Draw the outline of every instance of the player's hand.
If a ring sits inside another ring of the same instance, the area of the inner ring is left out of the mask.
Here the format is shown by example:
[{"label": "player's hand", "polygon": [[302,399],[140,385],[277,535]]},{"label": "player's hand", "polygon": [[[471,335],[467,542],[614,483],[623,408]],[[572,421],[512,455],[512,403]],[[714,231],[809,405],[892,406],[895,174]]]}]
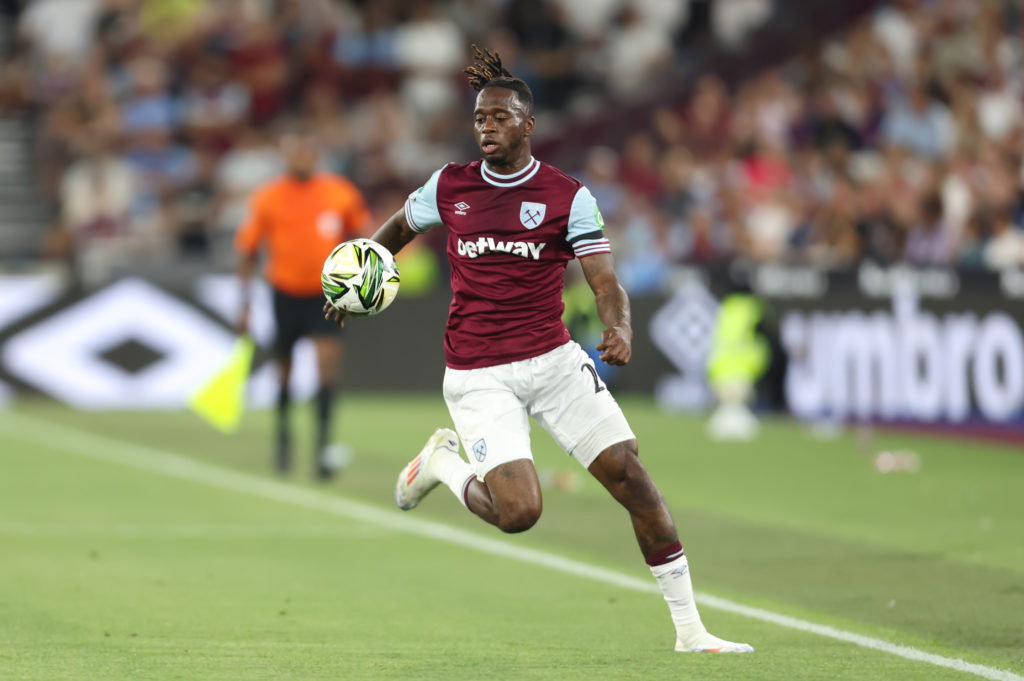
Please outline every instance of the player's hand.
[{"label": "player's hand", "polygon": [[340,327],[344,326],[345,313],[331,305],[329,302],[325,302],[323,307],[324,317],[327,321],[331,321],[336,323]]},{"label": "player's hand", "polygon": [[602,342],[597,345],[596,349],[602,352],[600,359],[607,364],[617,366],[627,365],[631,357],[631,344],[632,332],[630,327],[617,325],[605,330],[602,335]]}]

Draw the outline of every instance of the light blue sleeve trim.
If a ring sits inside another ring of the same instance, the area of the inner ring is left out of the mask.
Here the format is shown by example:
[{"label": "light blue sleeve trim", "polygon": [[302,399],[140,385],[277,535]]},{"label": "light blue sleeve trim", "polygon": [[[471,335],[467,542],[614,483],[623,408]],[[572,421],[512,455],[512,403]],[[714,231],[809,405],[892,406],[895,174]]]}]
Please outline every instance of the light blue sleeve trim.
[{"label": "light blue sleeve trim", "polygon": [[586,187],[582,186],[577,192],[573,200],[570,211],[568,225],[567,241],[572,243],[584,238],[590,239],[603,238],[604,223],[594,197]]},{"label": "light blue sleeve trim", "polygon": [[438,182],[443,168],[434,172],[422,187],[410,194],[405,204],[405,214],[411,228],[418,233],[424,233],[437,226],[441,225],[442,221],[437,204],[437,194]]}]

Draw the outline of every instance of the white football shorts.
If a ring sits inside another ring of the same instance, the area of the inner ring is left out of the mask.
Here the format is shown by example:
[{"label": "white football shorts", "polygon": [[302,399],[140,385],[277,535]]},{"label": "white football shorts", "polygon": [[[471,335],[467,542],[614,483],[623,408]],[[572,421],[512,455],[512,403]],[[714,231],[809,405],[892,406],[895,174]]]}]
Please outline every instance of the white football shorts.
[{"label": "white football shorts", "polygon": [[587,469],[600,453],[612,445],[635,438],[619,406],[597,374],[593,361],[577,343],[571,341],[553,350],[533,358],[495,366],[468,370],[446,369],[443,385],[444,398],[470,462],[481,480],[494,468],[509,461],[532,458],[529,434],[531,416],[550,433],[558,445]]}]

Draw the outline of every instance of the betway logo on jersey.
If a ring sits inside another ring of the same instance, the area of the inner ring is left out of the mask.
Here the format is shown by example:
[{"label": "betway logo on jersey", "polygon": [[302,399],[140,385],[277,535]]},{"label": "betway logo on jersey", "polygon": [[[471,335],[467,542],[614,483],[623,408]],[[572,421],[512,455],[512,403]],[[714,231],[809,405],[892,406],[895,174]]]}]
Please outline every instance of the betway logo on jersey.
[{"label": "betway logo on jersey", "polygon": [[457,250],[459,255],[474,258],[491,253],[505,253],[539,261],[541,252],[547,244],[521,241],[508,241],[496,240],[492,237],[480,237],[476,240],[464,241],[460,238],[457,243]]}]

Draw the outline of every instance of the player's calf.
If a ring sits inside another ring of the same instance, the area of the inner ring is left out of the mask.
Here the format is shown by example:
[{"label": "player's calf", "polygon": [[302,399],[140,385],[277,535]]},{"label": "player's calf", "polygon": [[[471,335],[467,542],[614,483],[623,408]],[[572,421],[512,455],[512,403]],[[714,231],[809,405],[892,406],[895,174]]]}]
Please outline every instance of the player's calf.
[{"label": "player's calf", "polygon": [[676,530],[670,514],[659,491],[637,455],[636,440],[630,440],[615,444],[604,450],[590,466],[588,470],[630,514],[639,546],[645,558],[677,541]]}]

